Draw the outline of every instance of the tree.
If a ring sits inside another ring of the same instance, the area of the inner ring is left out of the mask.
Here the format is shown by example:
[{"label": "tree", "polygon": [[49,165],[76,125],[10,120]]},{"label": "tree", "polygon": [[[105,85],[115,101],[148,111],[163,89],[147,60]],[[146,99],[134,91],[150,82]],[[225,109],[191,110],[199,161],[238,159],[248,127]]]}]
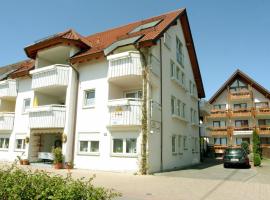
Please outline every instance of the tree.
[{"label": "tree", "polygon": [[253,151],[254,155],[257,154],[261,155],[260,154],[260,139],[258,134],[256,130],[254,130],[253,133]]},{"label": "tree", "polygon": [[241,146],[245,151],[248,155],[249,153],[249,143],[247,141],[243,141],[241,144]]}]

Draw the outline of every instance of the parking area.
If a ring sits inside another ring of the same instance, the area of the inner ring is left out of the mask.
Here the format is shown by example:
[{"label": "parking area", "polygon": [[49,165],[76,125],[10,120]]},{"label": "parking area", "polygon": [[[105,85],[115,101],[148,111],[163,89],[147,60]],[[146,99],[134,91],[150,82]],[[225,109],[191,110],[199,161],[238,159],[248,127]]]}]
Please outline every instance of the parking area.
[{"label": "parking area", "polygon": [[168,172],[156,174],[158,176],[174,177],[178,177],[196,179],[216,180],[231,181],[236,181],[240,182],[253,183],[270,184],[270,160],[264,160],[261,167],[253,167],[251,163],[251,168],[248,169],[243,167],[237,167],[223,168],[222,160],[208,159],[199,165],[190,168],[184,169],[177,171]]}]

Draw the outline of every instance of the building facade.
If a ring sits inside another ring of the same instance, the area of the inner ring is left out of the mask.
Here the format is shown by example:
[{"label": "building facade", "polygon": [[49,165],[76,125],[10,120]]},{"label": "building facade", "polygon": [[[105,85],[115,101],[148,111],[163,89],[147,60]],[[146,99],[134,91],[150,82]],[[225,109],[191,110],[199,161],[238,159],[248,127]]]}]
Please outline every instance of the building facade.
[{"label": "building facade", "polygon": [[[22,155],[32,163],[52,159],[51,149],[57,147],[61,147],[66,162],[73,162],[76,168],[116,171],[132,171],[136,172],[140,170],[142,142],[142,127],[147,131],[147,166],[148,172],[154,172],[182,167],[198,163],[200,159],[199,108],[199,99],[204,97],[204,90],[185,8],[176,11],[85,37],[71,30],[43,39],[25,48],[25,52],[31,60],[19,64],[19,69],[13,71],[1,81],[0,85],[8,83],[10,89],[16,86],[15,93],[7,97],[0,89],[1,109],[5,115],[4,120],[12,119],[11,126],[2,131],[1,138],[0,159],[12,161],[18,156]],[[141,111],[145,102],[146,112]],[[143,114],[146,120],[142,125]]]},{"label": "building facade", "polygon": [[246,74],[239,70],[237,70],[216,93],[209,101],[212,106],[211,115],[206,118],[209,134],[211,137],[211,142],[214,146],[215,152],[218,154],[222,154],[225,148],[230,145],[235,146],[239,146],[243,141],[247,141],[252,146],[252,132],[256,130],[260,137],[263,156],[270,157],[270,107],[269,109],[270,98],[269,91],[260,85]]}]

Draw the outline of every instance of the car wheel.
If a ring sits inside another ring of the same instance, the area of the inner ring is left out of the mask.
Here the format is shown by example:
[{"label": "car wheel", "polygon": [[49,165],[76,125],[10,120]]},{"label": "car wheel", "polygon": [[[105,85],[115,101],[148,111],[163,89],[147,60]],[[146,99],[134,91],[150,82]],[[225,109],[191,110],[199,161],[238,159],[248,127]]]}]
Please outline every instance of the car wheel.
[{"label": "car wheel", "polygon": [[224,168],[228,168],[228,165],[226,164],[224,164]]}]

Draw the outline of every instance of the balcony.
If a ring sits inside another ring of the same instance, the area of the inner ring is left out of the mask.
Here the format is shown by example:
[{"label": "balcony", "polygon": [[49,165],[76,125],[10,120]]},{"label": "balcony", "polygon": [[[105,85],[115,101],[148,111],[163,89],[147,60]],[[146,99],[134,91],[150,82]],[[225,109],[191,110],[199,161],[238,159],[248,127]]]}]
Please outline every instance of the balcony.
[{"label": "balcony", "polygon": [[120,127],[125,126],[123,127],[130,126],[140,126],[141,124],[141,106],[142,102],[138,99],[133,99],[127,98],[125,99],[121,99],[111,100],[108,102],[109,112],[109,118],[108,127]]},{"label": "balcony", "polygon": [[260,135],[270,135],[270,126],[268,125],[261,125],[260,127],[259,125],[258,131]]},{"label": "balcony", "polygon": [[66,107],[63,105],[47,105],[45,106],[40,106],[32,108],[28,110],[29,114],[29,125],[31,129],[36,129],[55,128],[64,128],[65,124]]},{"label": "balcony", "polygon": [[43,89],[54,88],[64,88],[68,85],[69,77],[69,65],[57,64],[53,65],[40,68],[30,71],[30,73],[32,76],[32,89],[36,91],[42,91]]},{"label": "balcony", "polygon": [[227,110],[223,110],[217,109],[219,110],[211,110],[211,112],[210,116],[206,117],[210,119],[217,118],[226,118],[228,113],[228,111]]},{"label": "balcony", "polygon": [[136,51],[130,51],[126,52],[112,55],[107,57],[109,63],[108,80],[121,87],[121,86],[132,87],[142,83],[142,67],[141,62],[140,53]]},{"label": "balcony", "polygon": [[252,112],[251,108],[241,108],[237,109],[234,109],[229,112],[230,117],[234,118],[245,117],[250,117],[252,116]]},{"label": "balcony", "polygon": [[16,80],[8,79],[9,80],[0,81],[0,98],[2,99],[11,100],[15,100],[17,95],[16,82]]},{"label": "balcony", "polygon": [[234,127],[233,128],[234,131],[249,132],[253,130],[253,127],[248,126],[250,125],[243,126],[245,125],[237,127],[236,126]]},{"label": "balcony", "polygon": [[263,107],[261,108],[256,108],[256,116],[259,117],[265,117],[270,116],[270,107]]},{"label": "balcony", "polygon": [[229,99],[232,101],[239,101],[248,100],[252,100],[252,98],[253,96],[251,91],[250,90],[242,89],[244,90],[234,91],[229,92]]},{"label": "balcony", "polygon": [[211,111],[211,106],[207,101],[203,100],[201,100],[199,106],[200,104],[200,115],[203,116],[210,115]]},{"label": "balcony", "polygon": [[228,130],[227,132],[227,127],[212,127],[208,128],[210,129],[210,135],[213,136],[227,136]]},{"label": "balcony", "polygon": [[13,113],[0,113],[0,132],[8,132],[13,130],[13,126],[14,118],[15,114]]}]

